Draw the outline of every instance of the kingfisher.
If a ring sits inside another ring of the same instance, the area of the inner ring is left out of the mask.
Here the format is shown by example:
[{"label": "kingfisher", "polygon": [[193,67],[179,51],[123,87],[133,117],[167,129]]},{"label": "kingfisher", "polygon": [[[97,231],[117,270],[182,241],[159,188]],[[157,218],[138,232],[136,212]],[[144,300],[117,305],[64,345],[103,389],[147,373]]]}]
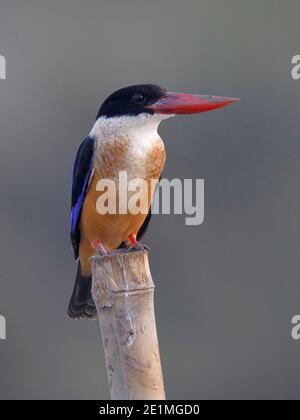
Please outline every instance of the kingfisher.
[{"label": "kingfisher", "polygon": [[[181,114],[196,114],[218,109],[236,103],[238,99],[213,96],[175,93],[153,84],[144,84],[126,87],[118,90],[108,97],[101,106],[91,131],[78,149],[74,163],[72,183],[71,238],[75,260],[79,260],[75,285],[68,309],[68,317],[75,319],[96,319],[96,310],[91,293],[92,278],[91,267],[91,257],[97,252],[103,255],[122,249],[128,250],[143,249],[140,241],[147,229],[151,218],[151,207],[154,191],[151,187],[147,196],[147,212],[135,213],[127,212],[105,213],[97,211],[97,201],[100,195],[98,184],[103,179],[117,182],[120,173],[126,173],[127,183],[136,178],[144,180],[148,186],[153,180],[159,180],[165,164],[166,156],[164,144],[158,133],[159,124],[165,119]],[[118,185],[116,191],[116,202],[120,201]]]}]

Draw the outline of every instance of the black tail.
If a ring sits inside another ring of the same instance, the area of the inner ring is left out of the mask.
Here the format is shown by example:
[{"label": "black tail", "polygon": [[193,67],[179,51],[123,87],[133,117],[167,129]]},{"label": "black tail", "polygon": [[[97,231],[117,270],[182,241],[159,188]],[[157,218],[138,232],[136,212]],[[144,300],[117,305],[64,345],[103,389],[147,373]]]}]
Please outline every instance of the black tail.
[{"label": "black tail", "polygon": [[92,297],[91,290],[92,281],[92,277],[85,277],[81,276],[81,268],[79,262],[75,285],[68,309],[68,316],[73,319],[80,319],[84,318],[89,319],[96,319],[97,313]]}]

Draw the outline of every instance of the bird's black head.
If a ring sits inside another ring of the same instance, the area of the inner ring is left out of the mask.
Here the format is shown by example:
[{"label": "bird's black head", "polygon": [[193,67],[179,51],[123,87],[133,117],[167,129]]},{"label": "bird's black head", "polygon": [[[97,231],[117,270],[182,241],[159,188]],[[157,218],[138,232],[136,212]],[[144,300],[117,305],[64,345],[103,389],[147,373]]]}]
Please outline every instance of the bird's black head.
[{"label": "bird's black head", "polygon": [[167,93],[165,89],[153,84],[145,84],[141,85],[137,85],[126,87],[115,92],[107,98],[101,107],[97,116],[97,119],[102,116],[107,118],[125,116],[136,116],[143,113],[154,114],[155,111],[146,107],[155,103]]}]

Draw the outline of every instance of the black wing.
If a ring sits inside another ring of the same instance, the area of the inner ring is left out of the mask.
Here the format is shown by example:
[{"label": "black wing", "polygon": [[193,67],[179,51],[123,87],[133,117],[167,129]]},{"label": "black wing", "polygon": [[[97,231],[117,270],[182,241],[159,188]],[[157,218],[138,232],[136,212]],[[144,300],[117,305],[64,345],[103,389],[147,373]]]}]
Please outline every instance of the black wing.
[{"label": "black wing", "polygon": [[79,258],[80,229],[80,220],[82,209],[87,192],[93,168],[94,144],[95,140],[90,137],[87,137],[78,149],[73,169],[72,186],[72,198],[71,221],[71,240],[74,252],[75,259]]},{"label": "black wing", "polygon": [[137,240],[140,241],[146,232],[148,228],[152,215],[151,211],[151,207],[146,218],[137,235]]},{"label": "black wing", "polygon": [[[151,209],[152,209],[155,198],[156,193],[158,193],[157,191],[159,186],[159,182],[156,187],[155,192],[153,198],[152,206],[150,208],[148,214],[146,218],[137,235],[137,240],[140,241],[145,234],[147,230],[150,223],[150,221],[152,217]],[[161,178],[161,176],[159,180],[160,182]]]}]

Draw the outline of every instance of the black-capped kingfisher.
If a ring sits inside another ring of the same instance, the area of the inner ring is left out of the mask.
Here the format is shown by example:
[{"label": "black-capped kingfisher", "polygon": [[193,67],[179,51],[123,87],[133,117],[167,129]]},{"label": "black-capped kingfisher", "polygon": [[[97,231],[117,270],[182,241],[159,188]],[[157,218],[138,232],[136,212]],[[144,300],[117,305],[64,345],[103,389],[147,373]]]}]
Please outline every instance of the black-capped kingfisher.
[{"label": "black-capped kingfisher", "polygon": [[[213,110],[230,105],[239,100],[231,98],[174,93],[155,85],[147,84],[127,87],[117,91],[107,98],[100,109],[91,132],[81,145],[77,153],[73,170],[71,226],[71,237],[75,259],[79,259],[76,282],[68,310],[68,315],[75,319],[85,318],[94,319],[97,313],[91,294],[91,258],[95,252],[95,248],[101,253],[108,253],[121,247],[141,248],[139,241],[147,229],[151,216],[151,207],[153,189],[149,189],[148,206],[150,212],[143,214],[100,214],[97,210],[97,201],[100,194],[96,187],[100,179],[109,179],[117,183],[120,171],[126,171],[128,180],[138,178],[150,184],[152,179],[160,179],[166,157],[164,144],[158,133],[159,124],[164,120],[178,114],[195,114]],[[118,189],[116,195],[118,201]]]}]

